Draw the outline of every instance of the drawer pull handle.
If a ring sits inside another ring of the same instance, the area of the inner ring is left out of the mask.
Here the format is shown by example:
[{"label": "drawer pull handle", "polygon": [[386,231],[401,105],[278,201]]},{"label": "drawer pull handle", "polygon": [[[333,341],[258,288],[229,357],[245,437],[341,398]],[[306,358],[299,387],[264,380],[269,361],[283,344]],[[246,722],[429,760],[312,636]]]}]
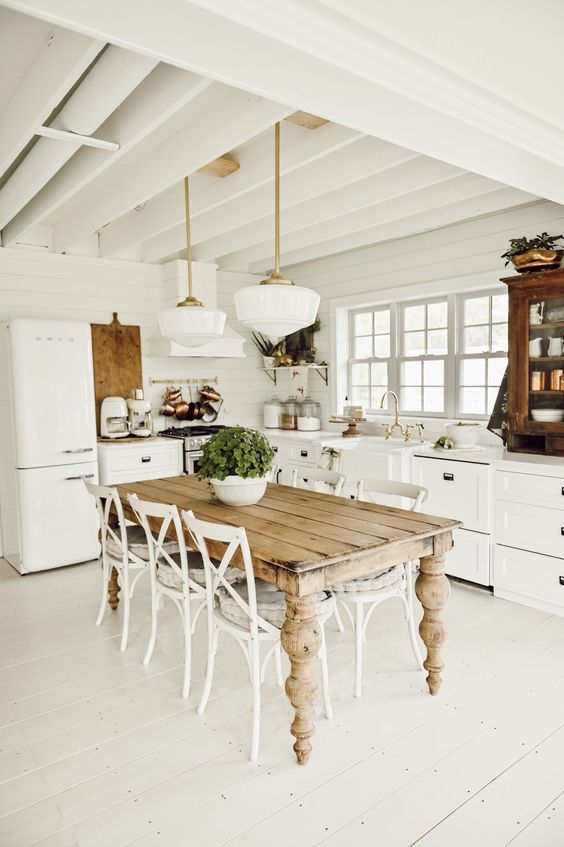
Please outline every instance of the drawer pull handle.
[{"label": "drawer pull handle", "polygon": [[454,481],[454,474],[452,473],[443,473],[443,479],[446,481]]},{"label": "drawer pull handle", "polygon": [[[276,454],[278,451],[278,447],[274,445],[273,446],[273,450]],[[563,489],[563,496],[564,494],[564,487]]]},{"label": "drawer pull handle", "polygon": [[563,535],[564,537],[564,526],[561,526],[561,535]]},{"label": "drawer pull handle", "polygon": [[80,475],[75,476],[65,477],[66,481],[82,480],[86,479],[90,479],[94,478],[94,474],[90,474]]},{"label": "drawer pull handle", "polygon": [[562,486],[561,491],[562,496],[564,496],[564,486]]},{"label": "drawer pull handle", "polygon": [[151,456],[145,456],[141,457],[141,463],[146,463],[151,461]]},{"label": "drawer pull handle", "polygon": [[307,457],[308,455],[308,451],[306,450],[301,450],[300,453],[301,457]]},{"label": "drawer pull handle", "polygon": [[559,576],[559,584],[562,586],[564,586],[564,576],[560,575],[562,576]]}]

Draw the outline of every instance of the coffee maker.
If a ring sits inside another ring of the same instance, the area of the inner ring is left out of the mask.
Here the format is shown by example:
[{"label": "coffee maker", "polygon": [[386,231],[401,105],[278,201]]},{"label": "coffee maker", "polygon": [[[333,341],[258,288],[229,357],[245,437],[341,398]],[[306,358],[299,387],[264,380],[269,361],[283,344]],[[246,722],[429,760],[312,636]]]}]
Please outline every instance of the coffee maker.
[{"label": "coffee maker", "polygon": [[150,402],[144,399],[142,389],[135,389],[133,398],[127,399],[127,407],[129,415],[129,430],[131,435],[142,437],[148,437],[152,435],[152,427],[151,406]]},{"label": "coffee maker", "polygon": [[111,396],[103,399],[101,407],[100,418],[100,432],[102,437],[111,439],[118,438],[127,437],[129,433],[128,411],[125,399],[118,396]]}]

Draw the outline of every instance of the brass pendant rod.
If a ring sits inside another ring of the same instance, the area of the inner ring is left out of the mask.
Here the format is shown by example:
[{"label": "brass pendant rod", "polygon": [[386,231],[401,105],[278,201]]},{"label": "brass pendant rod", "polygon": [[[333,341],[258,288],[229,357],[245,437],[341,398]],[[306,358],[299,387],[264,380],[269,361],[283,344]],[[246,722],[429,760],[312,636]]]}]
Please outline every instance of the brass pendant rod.
[{"label": "brass pendant rod", "polygon": [[188,298],[192,300],[193,292],[192,269],[191,229],[190,228],[190,209],[189,186],[189,180],[188,176],[185,176],[184,181],[185,216],[186,242],[188,273]]},{"label": "brass pendant rod", "polygon": [[275,270],[274,272],[277,277],[280,273],[280,121],[275,124]]}]

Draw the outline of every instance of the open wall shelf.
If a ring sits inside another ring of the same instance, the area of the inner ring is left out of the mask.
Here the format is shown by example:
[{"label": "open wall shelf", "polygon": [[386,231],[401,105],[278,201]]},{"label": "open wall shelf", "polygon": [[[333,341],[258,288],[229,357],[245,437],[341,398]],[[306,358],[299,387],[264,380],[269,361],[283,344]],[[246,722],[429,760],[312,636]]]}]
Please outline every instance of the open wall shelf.
[{"label": "open wall shelf", "polygon": [[290,373],[295,370],[305,368],[313,370],[319,375],[326,385],[328,385],[328,365],[314,364],[310,364],[306,365],[281,366],[270,368],[261,368],[276,386],[277,382],[277,373],[281,371]]}]

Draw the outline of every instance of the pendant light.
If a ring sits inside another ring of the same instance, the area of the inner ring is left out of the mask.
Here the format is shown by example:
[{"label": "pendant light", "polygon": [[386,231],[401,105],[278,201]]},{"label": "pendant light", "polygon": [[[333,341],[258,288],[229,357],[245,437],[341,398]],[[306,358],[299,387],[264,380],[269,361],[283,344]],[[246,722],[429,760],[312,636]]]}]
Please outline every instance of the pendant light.
[{"label": "pendant light", "polygon": [[244,325],[267,336],[272,339],[277,340],[300,329],[311,325],[315,321],[321,296],[311,289],[295,285],[292,281],[285,278],[280,271],[280,122],[275,127],[275,265],[273,273],[258,285],[249,286],[235,292],[234,298],[238,320]]},{"label": "pendant light", "polygon": [[172,308],[163,311],[158,314],[158,321],[161,333],[166,337],[185,347],[200,347],[220,337],[223,333],[225,325],[226,315],[222,310],[205,307],[193,294],[191,238],[190,229],[189,181],[185,176],[184,183],[187,256],[188,282],[188,297]]}]

